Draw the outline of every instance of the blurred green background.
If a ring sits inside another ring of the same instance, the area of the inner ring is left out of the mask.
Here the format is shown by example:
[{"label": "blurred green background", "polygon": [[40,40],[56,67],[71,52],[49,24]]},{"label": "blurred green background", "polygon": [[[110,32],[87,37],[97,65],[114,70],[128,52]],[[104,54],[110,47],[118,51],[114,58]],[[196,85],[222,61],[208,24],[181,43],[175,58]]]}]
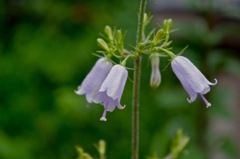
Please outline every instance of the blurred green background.
[{"label": "blurred green background", "polygon": [[[121,0],[11,0],[0,0],[0,159],[68,159],[77,157],[75,146],[79,145],[94,156],[98,156],[93,144],[104,138],[107,143],[107,157],[114,159],[126,159],[131,157],[131,112],[132,84],[129,80],[126,85],[121,103],[127,105],[124,110],[117,110],[107,115],[109,121],[105,122],[98,121],[103,111],[103,106],[93,104],[88,110],[84,96],[77,96],[74,91],[87,74],[98,58],[92,55],[97,49],[96,40],[106,24],[127,31],[126,42],[128,50],[135,45],[135,38],[137,22],[138,1]],[[240,93],[240,30],[240,0],[229,1],[223,0],[194,0],[153,0],[148,2],[148,12],[154,15],[152,27],[158,27],[164,18],[173,18],[176,31],[172,33],[174,52],[178,54],[186,45],[190,45],[184,54],[212,81],[217,77],[218,83],[207,96],[213,107],[206,109],[204,104],[199,97],[195,103],[188,104],[186,100],[187,94],[169,67],[162,73],[162,83],[158,89],[153,90],[149,87],[150,65],[147,57],[143,58],[142,72],[140,110],[140,159],[144,159],[154,153],[161,157],[167,154],[171,139],[180,127],[191,139],[190,143],[182,155],[180,159],[234,159],[239,158],[240,144],[240,119],[239,115]],[[161,61],[161,71],[167,65],[168,61],[165,59]],[[131,79],[132,72],[128,71]],[[129,66],[133,66],[130,60]]]}]

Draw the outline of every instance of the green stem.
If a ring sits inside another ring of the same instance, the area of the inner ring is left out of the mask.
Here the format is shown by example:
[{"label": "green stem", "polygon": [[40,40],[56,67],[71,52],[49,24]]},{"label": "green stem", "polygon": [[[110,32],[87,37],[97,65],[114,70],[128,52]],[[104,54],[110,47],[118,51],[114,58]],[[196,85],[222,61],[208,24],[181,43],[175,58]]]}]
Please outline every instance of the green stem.
[{"label": "green stem", "polygon": [[136,40],[137,38],[137,44],[143,41],[144,37],[144,15],[146,6],[147,0],[140,0],[140,4],[138,16],[138,25],[137,36]]},{"label": "green stem", "polygon": [[138,159],[139,153],[139,93],[140,79],[141,61],[141,57],[137,57],[134,62],[134,73],[133,90],[133,96],[132,119],[132,159]]},{"label": "green stem", "polygon": [[[139,99],[140,81],[141,63],[141,54],[142,53],[138,52],[134,62],[134,70],[133,89],[133,96],[132,119],[132,159],[138,159],[139,157]],[[136,40],[137,38],[137,44],[143,41],[144,35],[144,16],[146,5],[147,0],[140,0],[140,4],[138,20],[138,26],[137,35]]]}]

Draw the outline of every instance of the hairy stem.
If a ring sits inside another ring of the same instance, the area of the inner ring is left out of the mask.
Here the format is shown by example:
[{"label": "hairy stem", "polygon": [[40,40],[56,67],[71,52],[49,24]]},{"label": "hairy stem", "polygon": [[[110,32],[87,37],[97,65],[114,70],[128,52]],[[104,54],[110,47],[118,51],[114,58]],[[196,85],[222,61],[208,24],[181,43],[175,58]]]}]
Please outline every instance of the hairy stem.
[{"label": "hairy stem", "polygon": [[[133,96],[132,119],[132,159],[138,159],[139,157],[139,99],[140,81],[141,63],[141,54],[142,53],[138,52],[134,62],[134,70],[133,89]],[[148,0],[140,0],[140,5],[138,19],[138,26],[137,35],[136,40],[137,38],[137,44],[143,41],[144,35],[144,16],[146,5],[146,1]]]},{"label": "hairy stem", "polygon": [[137,44],[143,41],[144,35],[144,16],[146,5],[147,0],[140,0],[140,4],[138,16],[138,22],[137,39],[136,37],[137,41]]},{"label": "hairy stem", "polygon": [[140,73],[141,57],[137,57],[134,62],[134,76],[133,93],[133,100],[132,117],[132,159],[138,159],[139,153],[139,95],[140,77]]}]

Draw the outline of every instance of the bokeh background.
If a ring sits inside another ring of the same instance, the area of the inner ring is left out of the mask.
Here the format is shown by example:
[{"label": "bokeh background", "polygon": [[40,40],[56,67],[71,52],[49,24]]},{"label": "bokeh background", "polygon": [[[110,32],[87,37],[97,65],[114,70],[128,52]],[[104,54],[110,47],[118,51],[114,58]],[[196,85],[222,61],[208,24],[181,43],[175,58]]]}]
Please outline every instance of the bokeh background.
[{"label": "bokeh background", "polygon": [[[0,0],[0,159],[70,159],[78,157],[74,146],[79,145],[94,156],[98,156],[93,144],[104,138],[107,143],[107,157],[114,159],[126,159],[131,157],[131,112],[132,84],[129,80],[126,85],[121,103],[126,105],[125,110],[116,110],[107,114],[108,122],[99,122],[103,110],[102,106],[93,104],[88,110],[84,96],[77,96],[74,91],[87,74],[98,58],[92,55],[98,48],[96,44],[96,39],[103,30],[105,25],[120,28],[127,33],[125,41],[128,49],[135,45],[135,40],[137,21],[138,1],[122,0],[6,0]],[[152,27],[159,27],[164,18],[172,18],[174,22],[174,31],[172,36],[174,52],[178,54],[186,45],[190,45],[184,54],[212,81],[217,77],[218,83],[207,96],[213,107],[206,109],[204,104],[199,97],[193,104],[186,103],[187,94],[169,67],[162,73],[162,83],[158,89],[153,90],[149,87],[150,65],[147,57],[143,57],[140,108],[140,159],[144,159],[155,153],[161,158],[168,153],[171,140],[179,128],[192,139],[180,158],[185,159],[239,159],[240,143],[240,55],[240,0],[149,0],[147,12],[153,14],[154,18],[148,30]],[[169,63],[166,59],[161,59],[161,71]],[[132,61],[129,61],[128,66],[132,67]],[[131,79],[132,71],[128,71]]]}]

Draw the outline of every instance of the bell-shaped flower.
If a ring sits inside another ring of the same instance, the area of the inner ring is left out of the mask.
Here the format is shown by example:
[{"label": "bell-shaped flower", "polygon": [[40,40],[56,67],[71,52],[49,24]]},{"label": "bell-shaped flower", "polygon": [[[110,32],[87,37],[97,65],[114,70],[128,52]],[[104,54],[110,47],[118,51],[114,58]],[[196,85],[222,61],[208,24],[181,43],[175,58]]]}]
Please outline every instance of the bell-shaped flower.
[{"label": "bell-shaped flower", "polygon": [[159,64],[160,60],[159,59],[159,55],[157,54],[152,54],[150,58],[151,58],[151,65],[152,69],[150,81],[150,85],[152,88],[156,88],[160,85],[161,81],[161,75],[159,69]]},{"label": "bell-shaped flower", "polygon": [[175,74],[180,81],[184,88],[186,90],[190,97],[190,99],[187,99],[189,103],[195,101],[198,93],[205,103],[207,107],[211,106],[211,105],[203,95],[209,92],[210,90],[210,86],[218,84],[216,78],[214,83],[209,82],[206,78],[198,69],[193,63],[186,58],[182,56],[176,56],[172,61],[171,63],[172,69]]},{"label": "bell-shaped flower", "polygon": [[75,93],[79,95],[83,95],[86,94],[86,98],[88,103],[92,103],[94,95],[98,92],[102,84],[106,78],[112,67],[112,63],[108,61],[104,58],[100,58],[93,67],[89,73],[83,81],[82,83],[75,92]]},{"label": "bell-shaped flower", "polygon": [[121,97],[125,86],[125,85],[128,75],[128,73],[126,69],[122,66],[118,64],[113,66],[108,75],[102,84],[100,89],[93,99],[95,103],[100,103],[104,105],[104,111],[102,117],[99,119],[102,121],[106,121],[106,115],[107,111],[113,112],[112,111],[115,109],[116,105],[119,109],[123,109],[125,107],[120,104]]}]

